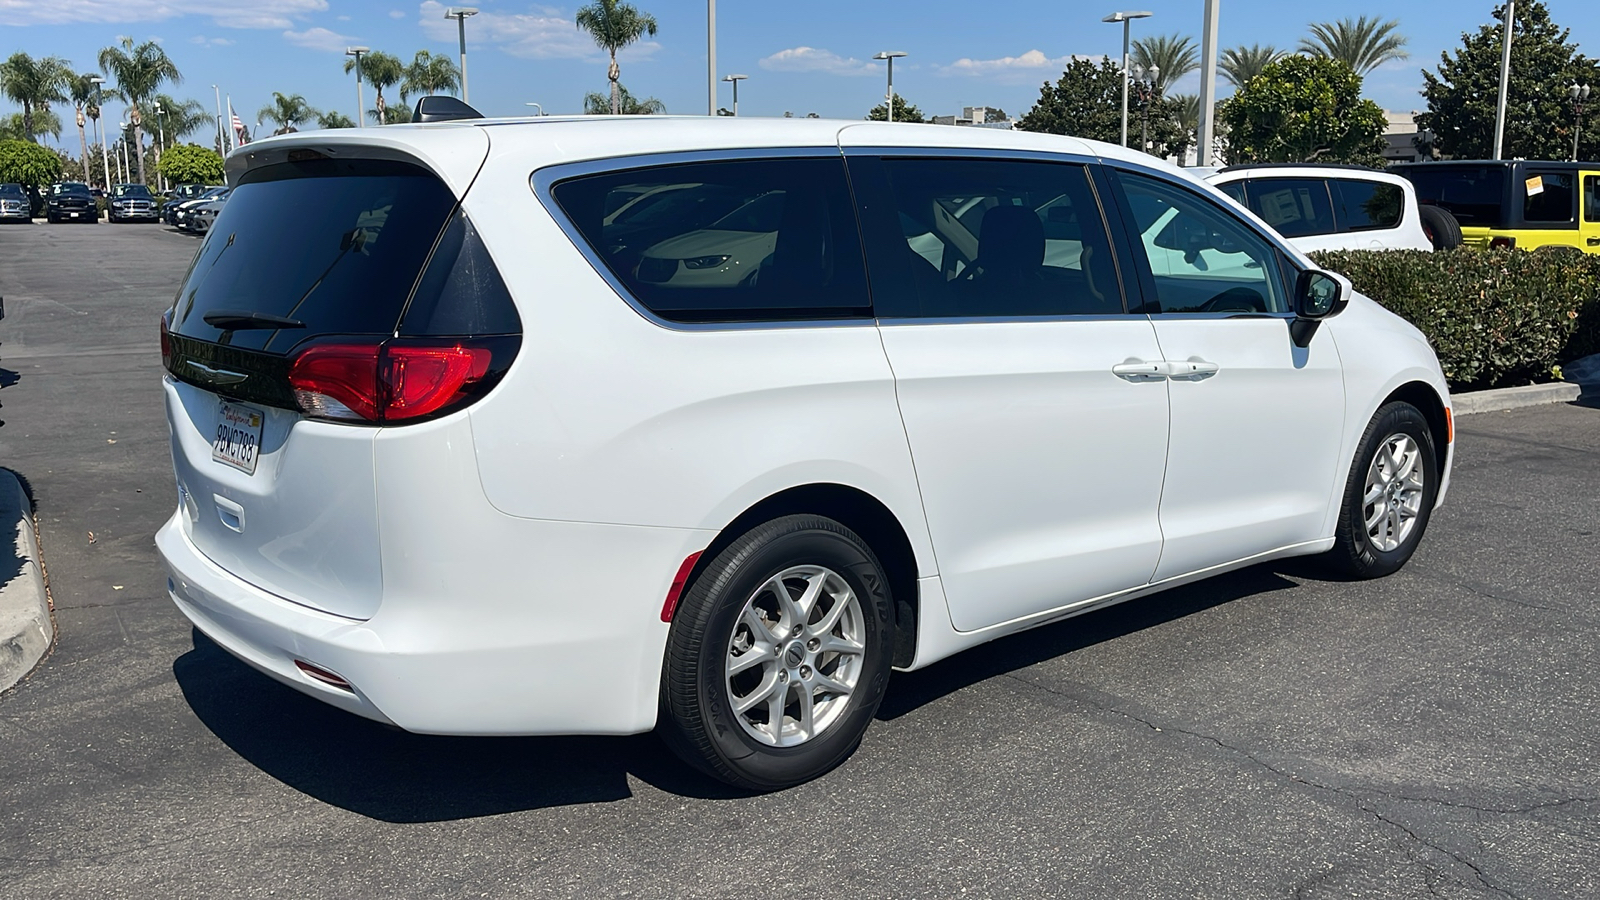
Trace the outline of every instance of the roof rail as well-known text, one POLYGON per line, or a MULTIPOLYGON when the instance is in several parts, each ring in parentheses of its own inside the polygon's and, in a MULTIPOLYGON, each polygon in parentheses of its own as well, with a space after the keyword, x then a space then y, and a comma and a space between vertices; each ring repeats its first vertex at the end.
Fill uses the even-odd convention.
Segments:
POLYGON ((411 121, 417 123, 438 122, 485 118, 482 114, 458 98, 442 95, 433 95, 420 98, 416 104, 411 121))
POLYGON ((1249 163, 1226 166, 1218 170, 1218 174, 1249 169, 1298 168, 1318 168, 1341 169, 1368 171, 1381 171, 1373 167, 1355 164, 1341 163, 1293 162, 1274 162, 1272 163, 1249 163))

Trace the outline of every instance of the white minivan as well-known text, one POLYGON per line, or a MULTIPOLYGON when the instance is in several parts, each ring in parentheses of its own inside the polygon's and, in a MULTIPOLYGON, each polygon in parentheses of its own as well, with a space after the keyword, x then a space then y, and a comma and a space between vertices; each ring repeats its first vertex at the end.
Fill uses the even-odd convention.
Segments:
POLYGON ((780 789, 829 771, 856 748, 896 670, 913 670, 1003 635, 1264 560, 1311 554, 1358 578, 1393 573, 1411 556, 1448 484, 1452 433, 1447 385, 1426 339, 1204 184, 1137 152, 1055 136, 900 124, 657 117, 458 121, 295 134, 251 143, 227 159, 232 192, 163 320, 164 387, 177 483, 177 511, 156 536, 176 606, 224 649, 283 683, 350 712, 416 732, 465 735, 631 734, 656 729, 687 760, 715 777, 752 789, 780 789))
POLYGON ((1256 164, 1227 167, 1205 176, 1206 180, 1255 213, 1298 248, 1308 253, 1327 250, 1427 250, 1452 248, 1460 244, 1459 225, 1450 213, 1438 207, 1419 205, 1414 186, 1404 177, 1357 165, 1256 164))

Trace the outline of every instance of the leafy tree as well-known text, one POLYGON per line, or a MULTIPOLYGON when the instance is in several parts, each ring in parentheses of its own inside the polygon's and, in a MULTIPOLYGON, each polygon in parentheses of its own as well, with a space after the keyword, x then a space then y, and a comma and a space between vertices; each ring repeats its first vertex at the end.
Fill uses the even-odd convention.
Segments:
POLYGON ((603 115, 607 114, 640 115, 660 114, 666 112, 665 103, 653 97, 641 99, 634 98, 628 90, 618 82, 613 82, 614 94, 609 97, 605 94, 594 92, 586 93, 584 100, 584 110, 586 115, 603 115))
POLYGON ((131 37, 122 37, 119 45, 102 49, 98 56, 98 63, 103 73, 116 80, 115 94, 131 105, 130 121, 133 126, 134 143, 138 151, 138 181, 146 182, 142 121, 155 94, 164 83, 180 84, 182 80, 180 72, 158 43, 151 41, 136 44, 131 37))
POLYGON ((403 105, 387 105, 367 110, 368 116, 381 125, 405 124, 411 122, 412 112, 410 107, 403 105))
POLYGON ((1387 61, 1408 59, 1409 54, 1403 49, 1409 40, 1396 32, 1400 24, 1395 20, 1384 21, 1374 17, 1370 20, 1364 15, 1356 19, 1345 18, 1335 23, 1314 23, 1310 25, 1311 37, 1300 39, 1299 50, 1309 55, 1326 57, 1344 62, 1360 75, 1364 75, 1387 61))
MULTIPOLYGON (((1575 82, 1600 87, 1600 67, 1568 41, 1569 31, 1554 24, 1542 0, 1518 0, 1516 11, 1503 154, 1507 158, 1562 159, 1572 152, 1573 116, 1563 87, 1575 82)), ((1475 34, 1462 34, 1462 46, 1452 53, 1442 52, 1437 73, 1422 71, 1427 111, 1417 116, 1419 129, 1432 135, 1432 141, 1418 141, 1418 148, 1460 158, 1487 158, 1492 154, 1497 109, 1504 14, 1504 5, 1493 11, 1496 22, 1482 25, 1475 34)), ((1579 158, 1591 158, 1600 153, 1600 135, 1584 134, 1579 158)))
MULTIPOLYGON (((47 111, 51 103, 67 102, 69 82, 73 76, 65 60, 54 56, 35 59, 26 53, 19 51, 0 64, 0 94, 22 106, 23 132, 30 141, 43 132, 37 129, 34 117, 41 111, 47 111)), ((55 133, 59 136, 59 121, 55 133)))
POLYGON ((320 128, 326 129, 349 128, 355 127, 355 123, 342 113, 335 111, 329 111, 318 114, 317 121, 320 128))
POLYGON ((1191 145, 1196 139, 1199 121, 1200 99, 1198 94, 1179 94, 1168 98, 1175 106, 1175 122, 1180 137, 1171 147, 1171 155, 1175 155, 1181 164, 1191 145))
POLYGON ((152 111, 158 110, 159 123, 167 140, 174 141, 203 128, 214 129, 215 123, 213 116, 201 102, 192 99, 179 101, 166 94, 158 94, 153 98, 152 111))
POLYGON ((1191 37, 1174 34, 1135 40, 1132 44, 1132 61, 1148 71, 1155 66, 1159 71, 1156 86, 1158 93, 1164 94, 1171 84, 1199 68, 1198 51, 1191 37))
POLYGON ((654 17, 621 0, 594 0, 590 4, 579 9, 576 15, 576 25, 590 34, 598 46, 609 53, 608 78, 610 82, 611 113, 622 114, 620 72, 616 57, 618 51, 636 42, 646 35, 655 36, 657 32, 657 23, 654 17))
POLYGON ((1247 48, 1243 46, 1222 51, 1218 65, 1223 77, 1236 88, 1242 87, 1269 65, 1286 56, 1286 52, 1269 45, 1252 45, 1247 48))
POLYGON ((991 123, 1004 122, 1008 120, 1008 115, 1003 109, 995 107, 989 107, 986 112, 985 123, 991 123))
MULTIPOLYGON (((396 123, 396 116, 388 113, 388 105, 383 95, 383 90, 400 83, 405 75, 405 67, 397 56, 380 51, 373 51, 360 56, 360 77, 376 89, 377 95, 374 109, 367 112, 378 125, 396 123)), ((356 58, 346 59, 344 70, 347 74, 356 68, 356 58)), ((409 122, 408 113, 406 118, 398 121, 409 122)))
POLYGON ((279 126, 273 133, 277 135, 298 131, 298 126, 316 118, 319 114, 300 94, 286 95, 274 91, 272 103, 262 108, 258 113, 258 118, 268 120, 279 126))
MULTIPOLYGON (((894 122, 923 123, 928 121, 918 107, 906 101, 896 92, 894 96, 894 122)), ((877 105, 870 110, 866 118, 870 121, 888 121, 888 108, 887 101, 877 105)))
POLYGON ((29 120, 21 113, 13 113, 0 119, 0 138, 33 142, 37 142, 41 136, 50 135, 59 139, 62 128, 60 120, 53 111, 46 107, 35 111, 32 117, 30 127, 29 120))
POLYGON ((224 167, 222 157, 213 150, 194 144, 180 144, 169 149, 161 158, 158 165, 161 174, 174 184, 221 184, 224 177, 224 167))
MULTIPOLYGON (((1120 142, 1122 73, 1119 63, 1106 58, 1097 62, 1075 57, 1055 84, 1046 82, 1042 87, 1040 100, 1019 121, 1017 127, 1022 130, 1050 133, 1114 143, 1120 142)), ((1178 123, 1182 102, 1155 94, 1146 99, 1135 92, 1129 96, 1130 135, 1135 143, 1148 114, 1149 152, 1164 158, 1187 148, 1193 137, 1184 133, 1178 123)))
POLYGON ((1228 129, 1227 159, 1230 164, 1270 162, 1302 162, 1379 164, 1387 118, 1378 104, 1361 98, 1362 78, 1345 63, 1327 57, 1289 56, 1270 65, 1222 105, 1219 118, 1228 129))
POLYGON ((47 185, 58 179, 62 170, 62 160, 58 154, 33 142, 22 140, 0 140, 0 183, 14 183, 37 186, 47 185))
POLYGON ((406 101, 413 94, 426 96, 459 91, 460 79, 458 66, 446 55, 434 55, 424 49, 416 53, 413 62, 406 66, 400 88, 402 101, 406 101))

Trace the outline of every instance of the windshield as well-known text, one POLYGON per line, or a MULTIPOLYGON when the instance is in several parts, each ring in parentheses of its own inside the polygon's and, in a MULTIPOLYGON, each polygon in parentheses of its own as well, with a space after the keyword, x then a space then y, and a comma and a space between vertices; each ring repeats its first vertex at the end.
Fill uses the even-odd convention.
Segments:
POLYGON ((87 185, 82 183, 60 183, 52 186, 52 195, 73 194, 88 194, 89 190, 87 185))
POLYGON ((0 184, 0 194, 20 196, 24 194, 20 185, 14 184, 0 184))
POLYGON ((172 329, 177 334, 247 349, 286 352, 305 339, 328 334, 367 335, 392 333, 420 272, 455 205, 454 195, 437 177, 416 166, 389 161, 325 159, 268 166, 250 173, 231 193, 177 296, 172 329), (305 324, 299 328, 222 331, 204 322, 205 314, 218 309, 291 318, 305 324))
POLYGON ((150 199, 152 195, 147 186, 141 184, 129 185, 114 185, 113 192, 113 198, 127 198, 150 199))

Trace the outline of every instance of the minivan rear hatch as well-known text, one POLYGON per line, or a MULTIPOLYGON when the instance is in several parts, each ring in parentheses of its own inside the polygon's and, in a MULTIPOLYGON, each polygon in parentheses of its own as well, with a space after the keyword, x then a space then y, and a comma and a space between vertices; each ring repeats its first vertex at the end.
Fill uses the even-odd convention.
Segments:
MULTIPOLYGON (((503 371, 521 331, 513 306, 458 203, 458 191, 422 162, 385 149, 365 158, 359 146, 292 149, 238 174, 236 186, 191 266, 162 325, 173 455, 185 530, 198 550, 240 579, 294 602, 341 616, 368 619, 382 600, 381 549, 374 481, 374 442, 379 429, 407 412, 383 412, 417 391, 395 390, 376 375, 379 365, 405 365, 400 348, 422 356, 411 371, 474 352, 495 364, 478 366, 469 385, 411 410, 441 415, 503 371), (309 356, 319 361, 313 378, 300 374, 309 356)), ((477 168, 488 151, 487 136, 474 142, 477 168)))

